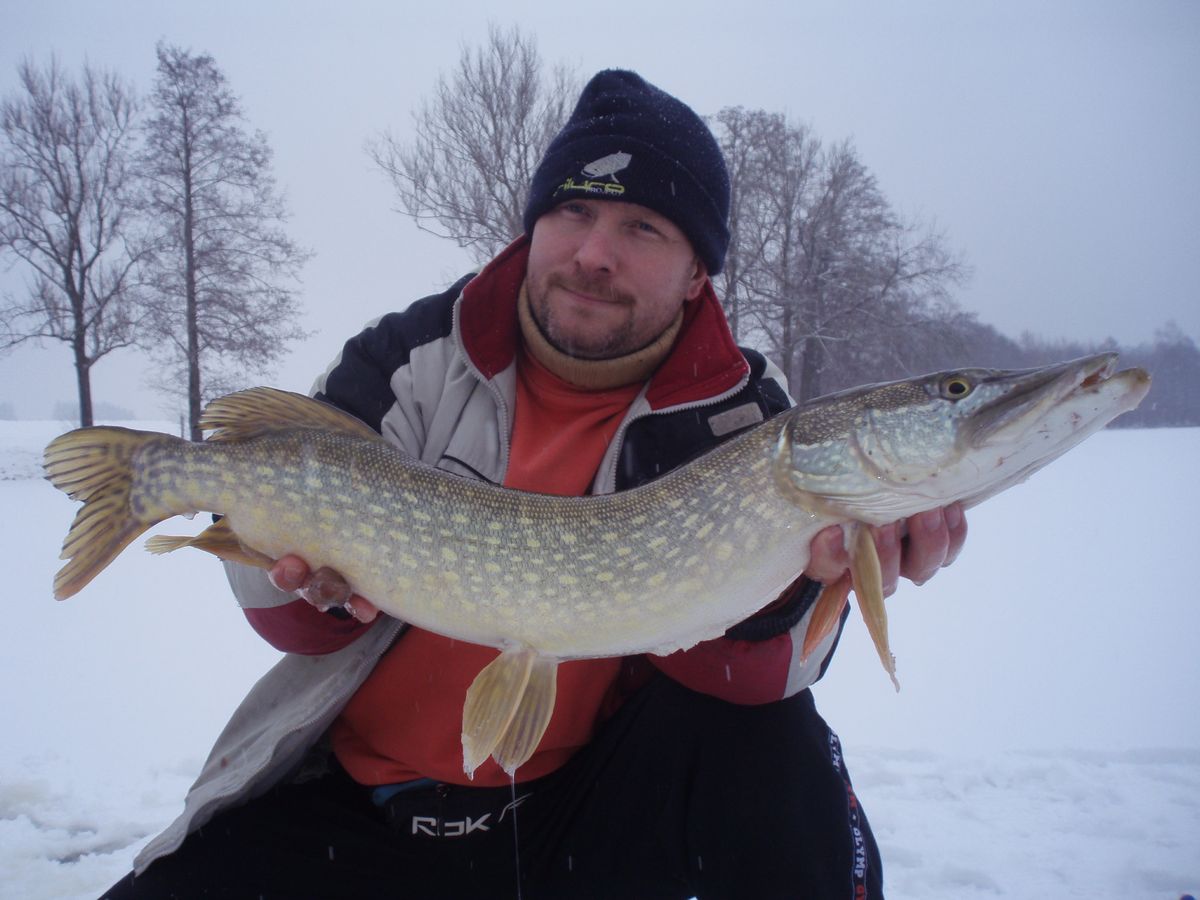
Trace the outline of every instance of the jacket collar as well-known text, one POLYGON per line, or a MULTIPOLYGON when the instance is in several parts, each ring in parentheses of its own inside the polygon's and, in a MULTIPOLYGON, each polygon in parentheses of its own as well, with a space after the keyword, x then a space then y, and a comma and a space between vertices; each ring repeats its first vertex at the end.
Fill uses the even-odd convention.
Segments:
MULTIPOLYGON (((735 342, 710 280, 706 280, 700 296, 686 304, 680 333, 670 354, 651 378, 644 397, 653 410, 706 400, 733 390, 749 375, 749 366, 735 342)), ((465 286, 459 299, 458 319, 462 349, 485 378, 490 379, 513 364, 520 339, 518 319, 518 294, 525 277, 529 248, 528 237, 522 236, 505 249, 465 286)))

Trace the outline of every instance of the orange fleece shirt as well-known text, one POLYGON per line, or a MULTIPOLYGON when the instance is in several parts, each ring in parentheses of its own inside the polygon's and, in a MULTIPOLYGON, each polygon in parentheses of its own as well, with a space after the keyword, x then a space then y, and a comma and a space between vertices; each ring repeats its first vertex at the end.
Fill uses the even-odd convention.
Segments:
MULTIPOLYGON (((508 785, 510 778, 490 759, 468 780, 463 770, 461 740, 462 712, 468 685, 500 652, 411 627, 385 655, 348 704, 332 729, 333 748, 341 764, 360 784, 377 785, 427 778, 450 783, 496 786, 508 785)), ((505 487, 563 495, 587 494, 604 453, 641 386, 640 382, 608 390, 585 390, 562 380, 522 349, 518 365, 517 392, 505 487)), ((622 663, 617 659, 567 661, 558 668, 556 709, 535 755, 516 773, 524 782, 554 771, 590 740, 598 724, 615 710, 621 700, 618 682, 622 663)))

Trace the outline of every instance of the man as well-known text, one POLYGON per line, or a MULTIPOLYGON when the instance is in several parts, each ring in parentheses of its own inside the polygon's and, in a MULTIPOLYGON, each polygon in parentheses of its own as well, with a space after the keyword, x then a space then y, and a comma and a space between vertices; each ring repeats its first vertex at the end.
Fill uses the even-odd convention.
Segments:
MULTIPOLYGON (((177 822, 150 844, 111 897, 513 897, 748 898, 881 896, 881 872, 874 838, 851 787, 836 737, 815 712, 808 686, 821 675, 837 640, 834 634, 806 661, 798 655, 818 584, 839 578, 847 564, 838 528, 817 537, 806 574, 777 601, 724 636, 671 656, 573 661, 559 667, 557 710, 535 754, 511 779, 489 760, 469 780, 462 770, 461 713, 466 687, 498 651, 457 642, 384 617, 332 572, 310 573, 303 559, 284 557, 270 575, 231 565, 230 579, 252 625, 289 655, 254 688, 219 739, 177 822)), ((414 456, 449 471, 518 489, 572 495, 629 488, 653 478, 790 404, 777 373, 760 354, 736 348, 708 278, 722 266, 727 241, 728 180, 719 147, 693 110, 629 72, 605 70, 594 78, 533 176, 522 236, 477 275, 382 319, 351 341, 318 386, 317 396, 355 414, 414 456)), ((901 574, 922 582, 956 555, 966 533, 961 512, 954 508, 922 516, 878 532, 888 592, 901 574)))

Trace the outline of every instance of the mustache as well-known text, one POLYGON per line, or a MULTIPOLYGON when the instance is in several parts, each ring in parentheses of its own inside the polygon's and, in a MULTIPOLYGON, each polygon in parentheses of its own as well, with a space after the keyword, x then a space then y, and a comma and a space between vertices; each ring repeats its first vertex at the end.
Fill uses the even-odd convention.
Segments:
POLYGON ((615 287, 610 279, 606 277, 590 277, 586 275, 580 275, 570 276, 558 274, 549 276, 547 283, 548 287, 559 287, 572 292, 582 294, 609 302, 625 305, 634 305, 634 296, 615 287))

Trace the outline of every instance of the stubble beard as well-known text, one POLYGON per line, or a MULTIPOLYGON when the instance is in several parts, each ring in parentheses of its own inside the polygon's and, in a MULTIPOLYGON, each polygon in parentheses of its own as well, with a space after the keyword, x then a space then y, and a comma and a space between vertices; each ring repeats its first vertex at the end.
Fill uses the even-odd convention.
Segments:
POLYGON ((578 359, 602 360, 620 357, 639 350, 633 338, 635 298, 624 292, 615 289, 607 279, 569 278, 559 275, 550 275, 545 279, 544 286, 530 284, 528 288, 531 313, 535 323, 548 342, 558 351, 578 359), (599 337, 589 340, 567 333, 556 319, 554 310, 549 301, 550 290, 557 288, 598 298, 628 312, 622 322, 599 337))

